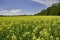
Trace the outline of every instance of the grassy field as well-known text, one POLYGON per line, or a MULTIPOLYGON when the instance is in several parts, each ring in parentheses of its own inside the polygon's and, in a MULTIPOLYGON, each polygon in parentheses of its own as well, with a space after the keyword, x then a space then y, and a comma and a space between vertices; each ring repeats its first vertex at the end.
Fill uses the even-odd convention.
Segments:
POLYGON ((0 40, 60 40, 60 16, 17 16, 15 17, 0 17, 0 40))

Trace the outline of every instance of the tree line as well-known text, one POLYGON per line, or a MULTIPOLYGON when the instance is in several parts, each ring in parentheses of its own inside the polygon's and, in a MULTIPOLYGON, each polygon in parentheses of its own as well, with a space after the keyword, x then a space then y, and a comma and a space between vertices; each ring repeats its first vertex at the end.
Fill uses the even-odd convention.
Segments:
POLYGON ((40 12, 34 15, 60 15, 60 3, 56 3, 54 4, 50 7, 48 7, 48 8, 43 10, 40 12))

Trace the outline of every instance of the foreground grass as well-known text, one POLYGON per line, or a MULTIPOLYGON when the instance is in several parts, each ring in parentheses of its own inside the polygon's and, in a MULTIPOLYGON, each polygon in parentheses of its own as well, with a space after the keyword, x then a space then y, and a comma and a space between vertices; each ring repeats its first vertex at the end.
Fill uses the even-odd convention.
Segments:
POLYGON ((60 40, 60 16, 17 16, 15 17, 0 17, 0 40, 60 40))

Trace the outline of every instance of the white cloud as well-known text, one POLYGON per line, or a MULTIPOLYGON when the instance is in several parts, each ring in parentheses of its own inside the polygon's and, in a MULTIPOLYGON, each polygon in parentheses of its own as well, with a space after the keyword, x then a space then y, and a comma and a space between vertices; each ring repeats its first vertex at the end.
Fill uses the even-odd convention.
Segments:
POLYGON ((37 13, 32 12, 26 12, 28 13, 23 13, 23 15, 33 15, 37 13))
POLYGON ((21 11, 23 10, 19 9, 13 9, 11 10, 0 10, 0 15, 19 15, 20 14, 21 16, 21 11))
POLYGON ((59 3, 59 1, 57 0, 31 0, 38 3, 43 4, 48 7, 55 3, 59 3))
POLYGON ((0 10, 0 15, 33 15, 35 13, 33 12, 28 12, 24 13, 24 11, 20 9, 15 9, 7 10, 4 9, 0 10))

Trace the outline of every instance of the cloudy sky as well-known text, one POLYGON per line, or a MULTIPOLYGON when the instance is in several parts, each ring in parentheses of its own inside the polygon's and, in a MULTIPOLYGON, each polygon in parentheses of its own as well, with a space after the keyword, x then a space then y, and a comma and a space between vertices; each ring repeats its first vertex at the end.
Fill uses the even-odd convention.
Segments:
POLYGON ((55 3, 59 3, 59 0, 0 0, 0 15, 32 15, 39 12, 44 9, 46 9, 46 8, 51 6, 51 5, 55 3))

